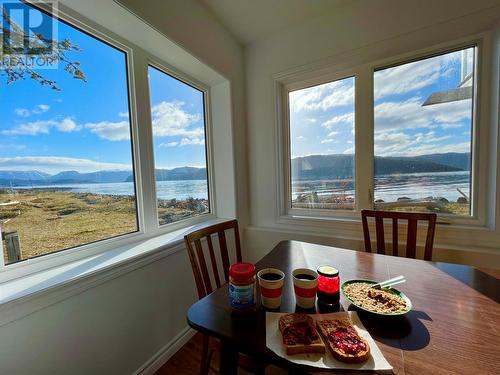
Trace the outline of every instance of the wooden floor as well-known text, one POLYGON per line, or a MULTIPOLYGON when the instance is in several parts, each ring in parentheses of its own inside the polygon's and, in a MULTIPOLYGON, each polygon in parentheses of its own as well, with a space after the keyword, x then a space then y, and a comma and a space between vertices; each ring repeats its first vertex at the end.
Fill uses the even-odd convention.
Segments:
MULTIPOLYGON (((201 334, 197 334, 185 345, 166 363, 154 374, 156 375, 199 375, 200 364, 201 358, 202 338, 201 334)), ((215 344, 211 344, 215 351, 211 362, 211 366, 209 374, 214 375, 218 374, 219 364, 219 353, 215 344)), ((266 369, 266 375, 286 375, 287 372, 273 366, 268 366, 266 369)), ((238 375, 247 375, 250 374, 240 369, 239 368, 238 375)))

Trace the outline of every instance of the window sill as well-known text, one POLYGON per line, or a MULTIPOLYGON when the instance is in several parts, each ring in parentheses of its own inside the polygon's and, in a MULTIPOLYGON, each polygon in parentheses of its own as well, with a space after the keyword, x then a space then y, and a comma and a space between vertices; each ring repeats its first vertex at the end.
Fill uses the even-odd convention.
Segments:
POLYGON ((0 326, 7 324, 52 304, 56 303, 148 264, 178 252, 184 250, 183 238, 186 233, 223 221, 220 219, 211 219, 199 224, 194 225, 152 238, 124 246, 27 276, 9 281, 0 284, 0 326))

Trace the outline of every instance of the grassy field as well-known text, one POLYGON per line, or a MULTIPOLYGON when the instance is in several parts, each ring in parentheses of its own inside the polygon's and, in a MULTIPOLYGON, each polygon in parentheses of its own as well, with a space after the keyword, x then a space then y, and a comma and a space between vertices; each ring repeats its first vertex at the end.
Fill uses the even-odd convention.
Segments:
MULTIPOLYGON (((90 193, 77 193, 39 189, 35 190, 18 191, 14 193, 0 190, 0 203, 15 202, 19 203, 6 206, 0 206, 0 224, 2 221, 2 233, 18 232, 21 246, 21 258, 25 259, 133 232, 137 230, 135 201, 132 197, 94 194, 90 193)), ((160 224, 165 224, 208 212, 208 201, 203 199, 195 199, 191 198, 183 201, 174 200, 160 200, 158 211, 160 224)), ((4 259, 8 258, 4 247, 4 259)))
POLYGON ((19 204, 4 207, 0 207, 0 221, 11 219, 1 226, 3 232, 18 231, 20 239, 22 260, 55 251, 64 249, 135 231, 137 230, 135 202, 132 198, 82 193, 56 192, 50 191, 29 191, 22 193, 12 194, 0 193, 0 202, 19 201, 19 204))
MULTIPOLYGON (((133 197, 70 192, 36 189, 10 193, 6 191, 0 191, 0 203, 15 202, 19 203, 6 206, 0 206, 0 224, 2 221, 2 233, 18 232, 21 245, 21 259, 26 259, 60 250, 69 248, 136 231, 137 227, 135 201, 133 197)), ((160 224, 165 224, 184 219, 196 215, 208 212, 208 201, 203 199, 195 199, 191 198, 183 201, 171 200, 163 200, 159 202, 158 215, 160 224)), ((7 260, 6 250, 4 246, 4 256, 7 260)))

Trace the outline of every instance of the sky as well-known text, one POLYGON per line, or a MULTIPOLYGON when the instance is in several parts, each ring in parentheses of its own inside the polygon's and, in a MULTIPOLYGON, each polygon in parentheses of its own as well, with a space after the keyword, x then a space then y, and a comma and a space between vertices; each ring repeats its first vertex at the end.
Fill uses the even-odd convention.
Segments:
MULTIPOLYGON (((62 22, 55 21, 58 40, 69 39, 82 50, 66 54, 71 61, 79 61, 88 81, 77 80, 67 73, 61 64, 57 68, 36 70, 44 77, 55 81, 62 91, 55 91, 28 78, 7 85, 5 76, 0 73, 0 170, 35 170, 52 174, 68 170, 75 170, 82 173, 103 170, 132 170, 132 165, 127 74, 127 63, 125 53, 62 22)), ((172 168, 182 166, 205 166, 203 93, 150 66, 149 71, 152 121, 154 138, 155 168, 172 168)), ((32 22, 41 17, 37 10, 32 22)), ((13 19, 19 23, 22 19, 15 15, 13 19)))
MULTIPOLYGON (((457 88, 461 82, 462 52, 458 51, 374 72, 374 139, 375 155, 384 156, 411 156, 435 153, 456 152, 470 152, 471 134, 471 99, 427 106, 422 106, 425 100, 433 93, 457 88)), ((355 79, 351 77, 289 93, 291 156, 296 157, 320 154, 354 154, 354 91, 355 79)), ((470 64, 473 47, 467 56, 470 64)))

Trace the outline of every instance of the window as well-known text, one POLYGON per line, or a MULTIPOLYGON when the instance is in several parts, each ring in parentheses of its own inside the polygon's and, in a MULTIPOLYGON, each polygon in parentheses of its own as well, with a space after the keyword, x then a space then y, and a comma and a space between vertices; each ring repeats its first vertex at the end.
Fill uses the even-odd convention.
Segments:
MULTIPOLYGON (((57 20, 24 2, 10 2, 15 7, 10 22, 23 25, 23 10, 34 11, 57 30, 58 51, 64 58, 51 64, 45 63, 31 67, 18 65, 10 69, 3 67, 0 71, 0 173, 0 218, 5 264, 11 263, 138 231, 136 195, 129 110, 127 56, 125 52, 62 21, 57 20)), ((45 40, 51 40, 55 35, 48 33, 42 35, 45 40)), ((4 17, 3 34, 7 24, 4 17)))
MULTIPOLYGON (((358 217, 354 210, 369 209, 433 212, 444 215, 453 223, 470 223, 474 220, 483 221, 480 205, 474 201, 474 195, 485 182, 480 172, 474 173, 472 160, 479 155, 474 155, 475 113, 478 46, 472 45, 393 65, 377 66, 368 64, 352 68, 341 75, 351 77, 330 81, 324 79, 325 70, 321 71, 321 82, 305 72, 302 82, 299 76, 282 78, 278 82, 283 89, 279 92, 287 110, 282 131, 287 144, 280 148, 284 151, 282 189, 284 195, 280 201, 280 214, 299 218, 303 216, 321 216, 358 217), (311 86, 311 79, 320 84, 311 86)), ((333 69, 329 74, 340 74, 333 69)))
POLYGON ((471 154, 472 148, 474 75, 475 47, 472 47, 420 60, 378 70, 374 74, 374 139, 375 161, 374 201, 376 209, 415 211, 427 211, 450 214, 463 215, 471 215, 471 154))
POLYGON ((155 164, 156 190, 159 224, 164 225, 210 212, 207 168, 204 102, 204 93, 198 89, 175 78, 154 67, 149 66, 149 76, 155 164))
POLYGON ((354 150, 354 76, 336 81, 289 92, 289 124, 290 144, 291 208, 352 210, 355 206, 354 150))

